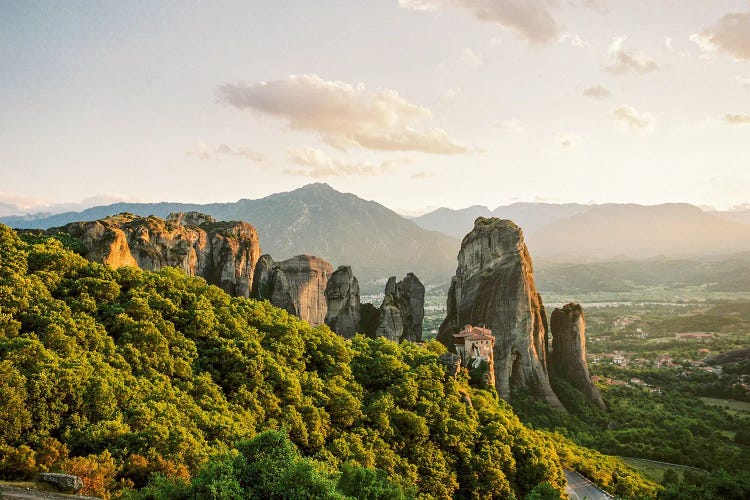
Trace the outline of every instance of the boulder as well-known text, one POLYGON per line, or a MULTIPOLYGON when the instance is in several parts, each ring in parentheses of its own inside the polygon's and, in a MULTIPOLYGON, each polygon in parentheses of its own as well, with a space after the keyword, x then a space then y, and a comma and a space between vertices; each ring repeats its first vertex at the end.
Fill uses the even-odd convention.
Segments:
POLYGON ((552 330, 552 349, 550 354, 549 363, 551 377, 563 379, 582 392, 587 400, 601 409, 606 411, 606 406, 598 390, 591 379, 586 358, 585 335, 585 318, 581 305, 574 303, 570 303, 560 308, 556 308, 552 313, 550 321, 552 330))
POLYGON ((59 490, 63 492, 72 493, 78 492, 79 490, 83 488, 83 481, 79 476, 59 473, 41 473, 39 476, 40 481, 54 486, 59 490))
POLYGON ((360 321, 360 300, 358 279, 353 275, 351 266, 340 266, 331 276, 326 285, 325 294, 327 309, 324 322, 336 333, 347 338, 351 338, 358 332, 360 321))
POLYGON ((439 328, 438 340, 453 350, 453 336, 465 325, 483 325, 491 330, 495 340, 493 353, 496 389, 501 397, 510 401, 513 389, 523 387, 549 404, 561 408, 561 404, 551 387, 546 368, 547 336, 542 302, 534 283, 532 262, 520 228, 511 221, 480 217, 475 221, 473 230, 464 237, 458 256, 458 265, 448 293, 446 317, 439 328))

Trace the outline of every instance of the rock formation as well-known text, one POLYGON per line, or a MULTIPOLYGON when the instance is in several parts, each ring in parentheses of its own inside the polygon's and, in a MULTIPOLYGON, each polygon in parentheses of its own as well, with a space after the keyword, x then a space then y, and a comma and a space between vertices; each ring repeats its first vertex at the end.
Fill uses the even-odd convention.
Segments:
POLYGON ((218 222, 209 216, 193 212, 172 214, 165 220, 152 216, 144 218, 125 213, 95 221, 72 223, 62 227, 49 230, 50 233, 65 232, 82 241, 86 249, 86 259, 113 267, 136 266, 146 270, 154 271, 168 266, 180 268, 190 275, 204 277, 208 283, 219 286, 231 295, 247 297, 250 293, 256 263, 260 255, 260 249, 257 232, 253 226, 245 222, 218 222))
POLYGON ((358 331, 360 322, 360 300, 358 279, 353 275, 351 266, 341 266, 330 276, 325 291, 327 310, 325 317, 325 322, 335 333, 350 339, 358 331))
POLYGON ((54 486, 60 491, 68 493, 75 493, 82 489, 84 485, 80 476, 58 473, 42 473, 38 475, 40 481, 54 486))
POLYGON ((370 303, 362 303, 360 310, 360 321, 359 332, 369 338, 375 338, 379 323, 379 309, 370 303))
POLYGON ((422 338, 422 329, 424 314, 424 300, 425 288, 417 277, 411 272, 402 281, 397 282, 395 277, 391 277, 386 284, 384 298, 379 313, 379 323, 375 336, 385 337, 393 341, 398 342, 407 340, 413 342, 420 342, 422 338))
POLYGON ((268 255, 262 255, 256 268, 252 291, 252 297, 261 300, 269 300, 273 305, 282 308, 315 326, 322 324, 326 318, 327 308, 325 292, 327 284, 333 272, 331 264, 318 257, 306 255, 299 255, 283 261, 276 262, 268 255))
POLYGON ((401 340, 407 340, 413 342, 421 342, 424 314, 424 305, 425 287, 417 277, 412 273, 408 273, 406 277, 396 285, 396 295, 398 298, 401 312, 403 327, 403 332, 401 340))
POLYGON ((552 350, 549 358, 550 376, 560 378, 568 382, 583 393, 586 399, 601 409, 606 410, 604 402, 598 390, 591 379, 586 359, 585 334, 585 317, 580 304, 570 303, 561 308, 557 308, 553 311, 550 319, 552 336, 552 350))
POLYGON ((475 222, 473 230, 464 238, 458 256, 458 266, 448 294, 447 315, 439 329, 438 340, 452 350, 453 337, 465 324, 480 325, 491 329, 495 338, 494 357, 496 389, 503 398, 510 399, 513 387, 526 387, 534 394, 553 406, 562 407, 550 384, 546 367, 546 334, 542 303, 534 284, 532 263, 520 228, 511 221, 479 217, 475 222))

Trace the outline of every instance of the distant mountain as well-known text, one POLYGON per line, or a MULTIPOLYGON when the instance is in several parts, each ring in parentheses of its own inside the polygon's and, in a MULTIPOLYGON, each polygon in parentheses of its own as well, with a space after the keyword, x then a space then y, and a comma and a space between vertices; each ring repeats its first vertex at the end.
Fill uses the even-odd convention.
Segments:
POLYGON ((587 211, 591 206, 578 204, 521 203, 515 203, 510 205, 500 206, 493 210, 483 206, 473 206, 463 209, 454 210, 444 207, 413 219, 417 224, 426 229, 438 231, 451 236, 462 238, 473 228, 474 221, 478 216, 489 217, 495 217, 512 220, 528 234, 556 220, 587 211))
POLYGON ((737 211, 723 211, 711 212, 713 214, 725 219, 746 224, 750 224, 750 210, 741 210, 737 211))
POLYGON ((533 258, 557 261, 582 262, 610 260, 645 259, 661 256, 678 257, 692 257, 724 255, 750 250, 750 224, 741 223, 743 212, 705 212, 690 204, 667 204, 648 206, 632 204, 610 204, 594 205, 530 203, 518 203, 499 207, 490 212, 486 207, 475 206, 460 210, 442 208, 414 219, 418 225, 460 238, 470 230, 476 217, 489 215, 514 220, 523 230, 533 258))
POLYGON ((309 184, 290 192, 279 193, 257 200, 242 199, 234 203, 195 204, 173 203, 121 203, 39 218, 27 217, 12 217, 0 218, 0 222, 15 228, 46 228, 59 226, 76 221, 99 219, 122 212, 128 212, 142 216, 155 215, 163 218, 176 211, 196 211, 208 214, 219 220, 242 220, 251 223, 258 231, 262 251, 280 260, 304 253, 319 256, 336 265, 350 264, 365 289, 367 284, 392 275, 401 276, 412 271, 426 283, 442 283, 449 280, 455 270, 459 241, 443 234, 426 230, 376 202, 363 200, 354 195, 338 192, 326 184, 309 184))
POLYGON ((527 240, 531 253, 538 258, 575 261, 608 260, 617 258, 642 259, 660 256, 679 257, 692 257, 726 255, 750 250, 750 225, 729 221, 688 204, 667 204, 648 206, 629 204, 604 204, 590 207, 587 211, 557 220, 527 235, 527 240))

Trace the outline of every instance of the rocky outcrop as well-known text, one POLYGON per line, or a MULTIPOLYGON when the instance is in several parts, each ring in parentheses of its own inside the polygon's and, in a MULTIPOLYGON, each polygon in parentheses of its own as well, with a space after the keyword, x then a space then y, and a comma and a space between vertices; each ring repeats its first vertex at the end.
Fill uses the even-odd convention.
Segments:
POLYGON ((327 310, 325 317, 325 323, 336 333, 349 339, 356 334, 359 328, 360 320, 360 300, 358 279, 353 275, 351 266, 341 266, 330 276, 325 291, 327 310))
POLYGON ((326 318, 327 308, 325 290, 333 271, 331 264, 318 257, 306 255, 299 255, 283 261, 276 262, 268 255, 262 255, 256 268, 252 291, 252 297, 261 300, 269 300, 273 305, 282 308, 315 326, 322 324, 326 318))
POLYGON ((39 476, 40 481, 55 486, 60 491, 70 493, 77 492, 83 488, 83 481, 79 476, 59 473, 41 473, 39 476))
POLYGON ((231 295, 247 297, 250 293, 256 263, 260 255, 260 249, 257 232, 253 226, 245 222, 218 222, 209 216, 193 212, 172 214, 165 220, 155 217, 140 217, 126 213, 95 221, 72 223, 62 227, 48 230, 53 233, 64 232, 82 241, 86 249, 85 257, 89 260, 102 263, 114 268, 126 266, 137 266, 144 270, 155 271, 169 266, 180 268, 190 275, 204 277, 208 283, 217 285, 231 295))
POLYGON ((552 348, 549 360, 550 376, 565 380, 583 393, 587 400, 601 409, 606 411, 606 406, 598 390, 591 379, 586 359, 585 334, 586 323, 582 308, 579 304, 569 303, 561 308, 557 308, 553 311, 550 319, 552 335, 552 348))
POLYGON ((452 378, 456 377, 460 370, 461 364, 461 358, 456 354, 450 352, 446 352, 438 356, 438 362, 446 367, 446 376, 452 378))
POLYGON ((360 310, 360 321, 359 332, 369 338, 376 338, 376 334, 379 324, 379 309, 370 303, 362 303, 360 310))
POLYGON ((495 339, 494 358, 496 389, 503 398, 510 399, 514 388, 525 387, 537 396, 553 406, 562 407, 550 384, 546 367, 546 334, 542 303, 534 285, 532 262, 520 228, 511 221, 479 217, 475 222, 473 230, 464 238, 458 256, 458 266, 449 291, 447 303, 447 315, 439 329, 438 340, 453 350, 453 336, 464 324, 482 325, 492 330, 495 339))
POLYGON ((395 277, 389 278, 385 288, 384 298, 379 313, 379 324, 375 334, 379 337, 385 337, 396 342, 406 341, 421 342, 424 313, 424 298, 425 288, 417 277, 411 272, 402 281, 397 282, 395 277))
POLYGON ((424 307, 425 287, 414 273, 408 273, 406 277, 396 285, 396 295, 398 299, 402 318, 403 328, 402 341, 421 342, 424 316, 424 307))

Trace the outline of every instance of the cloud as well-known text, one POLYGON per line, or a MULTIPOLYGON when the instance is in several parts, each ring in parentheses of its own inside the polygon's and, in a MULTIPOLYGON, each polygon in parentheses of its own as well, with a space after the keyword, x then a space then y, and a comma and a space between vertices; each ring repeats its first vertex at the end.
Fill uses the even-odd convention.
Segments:
POLYGON ((648 133, 653 131, 655 127, 655 116, 648 113, 641 112, 630 106, 625 105, 612 110, 612 116, 620 123, 633 132, 639 132, 648 133))
POLYGON ((729 13, 720 18, 716 23, 699 34, 693 34, 689 39, 696 43, 703 52, 712 52, 718 50, 737 59, 750 60, 750 11, 743 13, 729 13))
POLYGON ((624 48, 623 45, 627 37, 615 37, 608 47, 608 52, 614 59, 613 64, 605 68, 606 71, 615 74, 642 74, 654 71, 660 68, 658 64, 650 57, 642 51, 636 51, 624 48))
POLYGON ((303 176, 318 179, 329 177, 354 176, 374 176, 381 175, 390 171, 399 164, 409 162, 405 160, 386 161, 376 165, 367 162, 349 163, 330 157, 320 150, 315 148, 309 148, 301 150, 293 149, 288 150, 289 159, 294 163, 303 168, 288 168, 283 170, 285 174, 303 176))
POLYGON ((746 77, 739 75, 736 78, 738 84, 746 88, 750 88, 750 77, 746 77))
POLYGON ((550 0, 399 0, 400 8, 418 11, 433 11, 448 7, 458 8, 468 11, 476 18, 482 21, 497 24, 514 32, 520 37, 530 43, 547 43, 556 40, 561 29, 549 9, 558 2, 550 0))
POLYGON ((201 142, 195 145, 185 153, 189 155, 194 156, 202 160, 214 160, 219 159, 224 156, 233 156, 245 158, 256 162, 261 163, 266 161, 266 157, 260 153, 252 149, 245 147, 234 148, 222 143, 217 146, 212 147, 205 143, 201 142))
POLYGON ((499 128, 504 132, 510 135, 518 135, 522 134, 526 132, 526 127, 524 123, 520 120, 514 117, 513 119, 498 123, 493 125, 494 128, 499 128))
POLYGON ((600 85, 596 85, 588 88, 583 91, 583 95, 587 97, 596 98, 607 98, 612 96, 611 92, 605 87, 600 85))
POLYGON ((84 199, 79 202, 61 203, 39 198, 28 197, 9 193, 0 192, 0 216, 22 215, 38 213, 49 213, 54 214, 72 211, 79 211, 96 206, 108 205, 119 202, 134 201, 133 199, 118 194, 106 193, 101 193, 84 199))
POLYGON ((470 48, 465 48, 461 55, 460 60, 464 63, 473 68, 481 67, 483 63, 483 58, 481 54, 477 52, 470 48))
POLYGON ((411 179, 420 180, 434 177, 437 175, 436 174, 428 172, 417 172, 411 175, 411 179))
POLYGON ((556 134, 555 139, 558 145, 562 148, 568 151, 572 152, 576 151, 578 147, 583 143, 583 139, 579 136, 575 134, 571 133, 565 133, 561 132, 561 133, 556 134))
POLYGON ((727 113, 722 118, 724 122, 734 125, 745 125, 750 124, 750 115, 743 113, 731 114, 733 113, 727 113))
POLYGON ((559 43, 569 45, 576 48, 583 48, 591 45, 579 35, 572 33, 566 32, 559 35, 558 39, 559 43))
POLYGON ((433 117, 427 108, 410 103, 393 90, 384 89, 374 93, 369 93, 363 84, 353 85, 338 81, 326 81, 315 75, 293 76, 280 80, 247 84, 223 84, 218 89, 221 102, 242 110, 251 110, 287 119, 290 129, 316 131, 327 144, 343 150, 352 147, 391 151, 415 151, 438 154, 467 153, 467 148, 453 140, 444 130, 437 128, 418 129, 419 125, 433 117))

